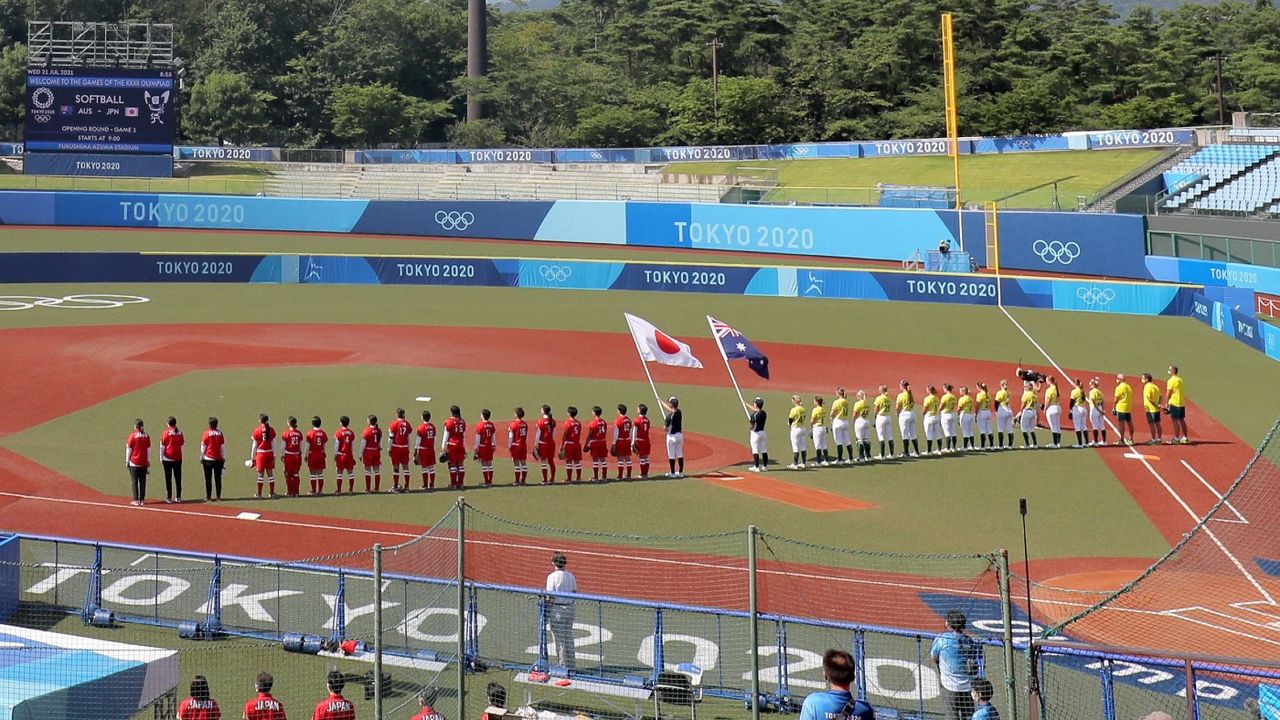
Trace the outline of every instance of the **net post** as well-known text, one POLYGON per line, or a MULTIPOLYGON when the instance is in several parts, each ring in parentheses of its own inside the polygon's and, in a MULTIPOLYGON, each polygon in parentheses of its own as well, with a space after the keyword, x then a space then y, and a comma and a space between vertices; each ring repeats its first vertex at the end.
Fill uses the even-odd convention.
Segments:
POLYGON ((1191 659, 1188 658, 1184 660, 1185 666, 1185 693, 1188 711, 1187 718, 1190 720, 1199 720, 1198 704, 1197 699, 1197 692, 1194 667, 1191 659))
POLYGON ((382 574, 382 543, 374 543, 372 550, 374 597, 374 651, 373 662, 374 716, 375 720, 383 720, 383 675, 382 671, 383 649, 382 574))
POLYGON ((759 720, 760 712, 759 648, 757 577, 757 565, 756 542, 758 531, 756 525, 749 525, 747 530, 748 548, 748 596, 750 629, 749 636, 751 663, 751 720, 759 720))
POLYGON ((458 585, 457 590, 457 676, 458 718, 466 717, 465 704, 466 672, 466 607, 467 599, 465 585, 465 499, 459 496, 455 504, 457 515, 457 565, 456 572, 458 585))
POLYGON ((1001 548, 998 552, 998 581, 1001 605, 1002 625, 1002 638, 1004 649, 1004 665, 1006 700, 1009 716, 1013 720, 1018 720, 1015 661, 1013 644, 1012 611, 1010 580, 1009 557, 1007 549, 1001 548))

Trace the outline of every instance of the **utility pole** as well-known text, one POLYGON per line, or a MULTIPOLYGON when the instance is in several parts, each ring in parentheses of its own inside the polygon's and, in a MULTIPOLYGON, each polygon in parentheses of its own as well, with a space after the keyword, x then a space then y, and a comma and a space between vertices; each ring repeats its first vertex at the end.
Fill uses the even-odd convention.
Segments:
POLYGON ((1216 56, 1217 86, 1217 95, 1219 115, 1219 125, 1225 125, 1225 111, 1223 87, 1223 79, 1222 66, 1223 56, 1220 51, 1216 56))
POLYGON ((713 115, 716 129, 718 134, 719 127, 718 104, 718 49, 724 45, 719 40, 717 35, 707 44, 711 49, 712 57, 712 73, 713 115))

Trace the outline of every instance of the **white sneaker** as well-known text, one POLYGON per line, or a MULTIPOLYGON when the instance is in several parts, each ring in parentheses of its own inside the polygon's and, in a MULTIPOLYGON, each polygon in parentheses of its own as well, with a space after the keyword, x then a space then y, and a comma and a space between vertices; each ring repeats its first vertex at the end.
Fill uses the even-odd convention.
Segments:
POLYGON ((884 455, 882 454, 878 454, 873 458, 876 460, 882 460, 884 459, 884 455))
POLYGON ((750 466, 747 470, 754 472, 759 472, 761 471, 759 467, 757 466, 750 466))
POLYGON ((914 451, 910 453, 910 457, 915 458, 919 458, 920 456, 921 455, 917 452, 914 451))
POLYGON ((824 460, 820 463, 822 467, 827 467, 831 465, 832 463, 824 460))
POLYGON ((787 466, 789 470, 794 470, 798 469, 798 465, 797 464, 793 462, 787 466))

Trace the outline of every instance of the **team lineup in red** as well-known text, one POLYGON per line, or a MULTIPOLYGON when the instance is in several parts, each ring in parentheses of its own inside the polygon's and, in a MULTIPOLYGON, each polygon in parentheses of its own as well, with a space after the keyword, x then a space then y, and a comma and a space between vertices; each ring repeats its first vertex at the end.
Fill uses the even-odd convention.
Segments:
MULTIPOLYGON (((288 417, 286 428, 278 431, 264 413, 253 431, 245 467, 256 470, 255 498, 276 497, 277 457, 283 474, 286 497, 299 497, 304 464, 308 475, 310 496, 324 493, 330 454, 336 471, 334 494, 355 491, 357 461, 362 466, 365 493, 380 493, 385 456, 390 469, 391 493, 412 490, 416 466, 422 490, 436 489, 437 464, 447 467, 449 489, 464 487, 469 446, 472 461, 479 462, 484 488, 494 485, 494 458, 498 451, 499 430, 486 407, 471 431, 458 406, 454 405, 439 430, 432 420, 432 412, 423 410, 416 429, 406 418, 402 407, 384 430, 372 414, 358 436, 345 414, 331 436, 318 416, 311 418, 311 427, 303 433, 296 417, 288 417)), ((567 407, 567 418, 558 422, 549 406, 542 405, 540 418, 530 425, 522 408, 516 407, 506 427, 506 447, 513 464, 513 485, 527 485, 530 457, 540 465, 541 485, 556 483, 557 459, 564 464, 563 482, 581 482, 584 457, 590 458, 592 483, 609 479, 609 458, 613 456, 617 480, 632 479, 636 465, 639 479, 648 479, 650 467, 650 422, 647 405, 639 405, 634 419, 621 403, 613 420, 606 419, 600 406, 593 407, 585 425, 576 407, 567 407)), ((211 417, 200 442, 200 460, 205 472, 205 493, 207 501, 221 501, 225 438, 218 428, 218 418, 211 417)), ((127 461, 135 481, 134 505, 142 505, 150 444, 139 419, 128 443, 127 461)), ((172 417, 160 446, 166 467, 166 502, 175 502, 167 471, 178 464, 177 502, 181 502, 181 433, 172 417)))

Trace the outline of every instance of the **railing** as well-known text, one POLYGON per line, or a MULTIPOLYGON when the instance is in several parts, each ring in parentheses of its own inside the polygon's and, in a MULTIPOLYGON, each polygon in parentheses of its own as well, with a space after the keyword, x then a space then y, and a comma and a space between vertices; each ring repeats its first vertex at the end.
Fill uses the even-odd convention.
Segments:
POLYGON ((1280 267, 1280 241, 1273 240, 1163 231, 1147 231, 1147 254, 1152 255, 1243 263, 1272 267, 1280 267))

